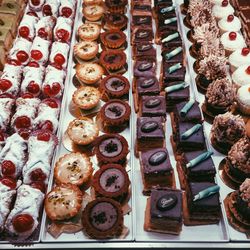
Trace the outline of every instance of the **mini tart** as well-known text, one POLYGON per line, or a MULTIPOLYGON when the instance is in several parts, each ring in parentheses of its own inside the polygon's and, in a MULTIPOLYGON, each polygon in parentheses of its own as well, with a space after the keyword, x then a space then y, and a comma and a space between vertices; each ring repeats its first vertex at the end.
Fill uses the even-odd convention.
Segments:
POLYGON ((45 210, 48 217, 52 220, 64 220, 69 219, 75 216, 79 211, 81 209, 83 196, 82 197, 82 193, 80 190, 76 185, 70 184, 61 184, 57 186, 56 186, 46 195, 45 200, 45 210))
POLYGON ((78 34, 81 40, 93 41, 98 39, 101 29, 99 25, 91 23, 86 23, 79 26, 78 30, 78 34))
POLYGON ((110 30, 103 33, 101 33, 100 37, 102 44, 106 47, 111 49, 115 49, 119 48, 124 44, 126 40, 126 36, 122 31, 118 30, 110 30))
POLYGON ((122 209, 120 204, 112 199, 103 197, 104 198, 98 198, 88 203, 84 210, 82 214, 82 220, 83 228, 86 234, 92 238, 97 239, 105 239, 117 237, 121 235, 123 228, 123 221, 124 221, 122 209))
POLYGON ((101 95, 98 89, 93 87, 85 86, 78 88, 73 94, 72 99, 73 103, 78 107, 84 110, 88 110, 92 109, 97 106, 100 100, 100 97, 101 95))
POLYGON ((125 11, 126 6, 128 3, 128 1, 126 0, 118 0, 120 1, 114 0, 105 0, 105 3, 107 7, 109 12, 116 13, 124 13, 125 11))
POLYGON ((103 105, 100 111, 100 116, 103 123, 108 126, 117 126, 121 125, 125 123, 130 120, 131 109, 128 103, 124 101, 122 101, 118 99, 114 99, 105 103, 105 105, 103 105))
POLYGON ((103 165, 95 174, 92 181, 92 185, 95 191, 96 196, 98 196, 110 198, 114 199, 119 202, 123 202, 125 199, 127 197, 130 183, 128 175, 124 167, 118 164, 106 164, 108 165, 103 165))
POLYGON ((110 75, 102 79, 101 83, 99 88, 102 96, 107 96, 109 100, 110 99, 114 98, 118 98, 118 99, 128 94, 129 92, 130 85, 128 79, 123 76, 119 75, 110 75))
POLYGON ((77 64, 76 67, 76 75, 78 79, 82 82, 86 84, 94 84, 99 81, 104 73, 103 67, 96 63, 87 63, 83 64, 77 64))
POLYGON ((90 118, 82 117, 77 118, 79 119, 75 119, 69 123, 67 130, 68 135, 73 142, 79 145, 87 145, 91 143, 98 137, 99 131, 97 126, 90 118))
POLYGON ((122 30, 126 28, 127 27, 128 19, 124 14, 123 14, 110 13, 105 15, 105 28, 109 30, 112 29, 117 29, 122 30))
POLYGON ((123 67, 126 63, 126 54, 122 51, 116 50, 118 51, 102 51, 102 52, 100 56, 100 64, 104 66, 107 70, 117 70, 123 67))
POLYGON ((84 7, 82 11, 82 12, 84 16, 88 21, 92 21, 94 22, 100 20, 102 17, 104 12, 104 8, 102 6, 98 5, 91 5, 84 7))
POLYGON ((80 186, 88 182, 92 176, 93 170, 92 164, 89 157, 84 154, 79 153, 74 153, 66 154, 60 158, 59 159, 56 163, 56 165, 54 171, 54 176, 56 183, 68 183, 80 186))
POLYGON ((82 41, 74 45, 74 50, 73 48, 74 54, 75 56, 83 60, 90 60, 96 57, 99 48, 97 43, 93 41, 82 41))
POLYGON ((104 134, 98 138, 97 142, 95 146, 95 151, 97 159, 99 163, 99 165, 102 165, 108 163, 118 163, 123 164, 126 160, 127 154, 129 153, 128 144, 125 138, 122 136, 118 134, 104 134))
POLYGON ((84 0, 83 3, 83 5, 87 6, 92 5, 102 5, 103 4, 103 0, 84 0))

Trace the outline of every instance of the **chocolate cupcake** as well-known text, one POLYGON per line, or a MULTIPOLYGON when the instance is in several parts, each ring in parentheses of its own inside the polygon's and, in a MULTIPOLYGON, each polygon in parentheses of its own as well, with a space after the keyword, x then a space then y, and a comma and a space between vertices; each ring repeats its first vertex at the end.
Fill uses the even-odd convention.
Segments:
POLYGON ((123 228, 123 214, 121 206, 119 203, 109 198, 99 198, 94 200, 87 204, 82 214, 82 219, 83 229, 86 234, 90 237, 96 239, 105 239, 117 237, 121 235, 123 228))
POLYGON ((128 0, 105 0, 106 7, 107 7, 109 12, 114 13, 119 13, 124 14, 126 9, 127 3, 128 5, 128 0))
POLYGON ((226 159, 226 168, 225 170, 229 177, 234 181, 234 180, 239 183, 242 183, 246 178, 250 178, 250 141, 248 137, 243 137, 245 138, 242 138, 233 145, 231 149, 228 153, 228 155, 226 159))
POLYGON ((103 33, 101 33, 100 38, 102 43, 106 48, 111 49, 118 49, 122 47, 122 48, 126 41, 126 36, 122 31, 118 30, 110 30, 103 33))
POLYGON ((99 89, 101 93, 102 99, 103 101, 107 101, 110 99, 116 99, 114 98, 121 99, 128 99, 128 95, 130 87, 130 85, 128 79, 123 76, 114 74, 116 75, 110 75, 102 79, 101 83, 100 84, 99 89))
POLYGON ((226 62, 226 58, 224 57, 220 57, 211 54, 207 57, 201 60, 199 64, 198 74, 196 78, 196 82, 199 92, 203 93, 204 94, 206 92, 207 88, 211 82, 217 79, 224 78, 225 78, 227 74, 226 62))
POLYGON ((107 30, 115 29, 122 30, 126 29, 128 21, 128 18, 123 14, 113 13, 109 13, 105 15, 104 20, 104 29, 107 30))
POLYGON ((235 90, 231 82, 226 78, 222 78, 224 79, 219 79, 214 81, 208 86, 207 91, 205 97, 205 102, 202 107, 203 112, 205 117, 209 121, 213 121, 213 120, 216 115, 225 113, 230 110, 230 108, 234 101, 235 97, 235 90))
POLYGON ((94 188, 96 197, 105 197, 113 199, 121 203, 125 202, 129 192, 129 187, 130 183, 128 175, 124 167, 118 164, 106 164, 108 165, 104 165, 94 174, 92 182, 92 187, 94 188))
POLYGON ((100 56, 100 64, 108 70, 113 71, 118 70, 125 66, 126 62, 126 54, 123 52, 118 50, 116 51, 112 51, 108 50, 110 51, 102 51, 101 55, 100 56))
POLYGON ((231 148, 233 144, 246 135, 246 129, 244 121, 240 116, 236 116, 232 114, 228 111, 227 113, 216 116, 213 122, 213 124, 211 130, 211 143, 214 148, 218 151, 226 155, 231 148))
POLYGON ((95 151, 96 155, 99 165, 110 163, 124 164, 126 162, 126 158, 129 152, 128 144, 125 138, 122 136, 118 134, 104 134, 97 139, 97 142, 95 146, 95 151))

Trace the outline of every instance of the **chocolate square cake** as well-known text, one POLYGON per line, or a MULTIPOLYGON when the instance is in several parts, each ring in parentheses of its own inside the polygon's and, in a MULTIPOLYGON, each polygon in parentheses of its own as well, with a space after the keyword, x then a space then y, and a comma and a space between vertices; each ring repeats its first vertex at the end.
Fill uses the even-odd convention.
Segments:
POLYGON ((140 116, 152 117, 163 116, 161 117, 166 117, 166 101, 164 96, 153 96, 147 97, 149 96, 143 96, 140 104, 139 111, 140 116))
POLYGON ((144 3, 136 3, 132 6, 131 10, 132 8, 132 15, 152 15, 152 8, 150 4, 144 3))
POLYGON ((164 49, 165 46, 174 46, 172 45, 178 46, 182 46, 182 40, 179 32, 174 30, 164 30, 166 31, 162 32, 161 36, 161 40, 162 48, 164 49))
POLYGON ((150 76, 152 77, 141 77, 135 80, 136 90, 136 91, 139 96, 143 96, 145 95, 149 96, 154 95, 159 95, 160 91, 160 87, 159 82, 155 76, 150 76))
POLYGON ((173 31, 177 32, 178 30, 178 28, 177 17, 158 17, 157 28, 158 37, 159 36, 161 37, 162 34, 164 34, 164 31, 173 31))
POLYGON ((183 48, 182 46, 178 46, 174 45, 175 46, 165 46, 161 55, 162 55, 162 60, 166 62, 176 62, 183 63, 184 61, 184 55, 183 48))
POLYGON ((166 148, 158 148, 146 152, 142 152, 140 155, 140 161, 141 171, 144 187, 144 194, 146 194, 148 190, 152 189, 154 187, 173 187, 174 182, 173 169, 170 160, 168 152, 166 148))
POLYGON ((156 64, 155 60, 146 59, 142 60, 143 59, 136 61, 134 65, 134 77, 146 77, 155 76, 156 72, 156 64))
POLYGON ((165 133, 163 125, 164 125, 164 119, 161 117, 140 117, 138 119, 137 117, 137 122, 136 143, 136 152, 141 151, 143 152, 156 148, 164 147, 165 139, 165 133))
POLYGON ((143 43, 139 43, 135 46, 133 46, 133 58, 134 60, 139 59, 145 59, 149 58, 155 60, 156 62, 156 49, 154 47, 152 43, 144 42, 143 43))
POLYGON ((208 188, 214 187, 218 186, 214 183, 208 182, 190 182, 187 188, 186 197, 187 198, 186 203, 184 206, 184 224, 187 225, 213 224, 218 223, 221 217, 221 212, 219 196, 219 191, 207 197, 195 200, 196 195, 198 195, 202 191, 206 190, 208 188))
POLYGON ((152 28, 152 17, 148 15, 143 16, 141 15, 133 15, 132 18, 132 27, 143 27, 152 28))
POLYGON ((148 198, 146 211, 145 214, 145 220, 144 229, 147 231, 152 231, 166 233, 179 235, 181 231, 183 223, 182 212, 182 193, 180 190, 166 189, 167 190, 161 189, 163 190, 152 190, 150 198, 148 198))
POLYGON ((162 72, 163 78, 164 83, 167 83, 175 81, 184 81, 185 79, 186 72, 186 68, 183 64, 181 61, 181 63, 175 62, 168 62, 164 60, 163 61, 163 68, 162 72))
POLYGON ((154 37, 154 35, 152 29, 153 28, 137 28, 136 26, 132 32, 132 44, 143 42, 152 42, 154 37))
POLYGON ((158 6, 157 11, 157 16, 161 18, 167 18, 176 17, 175 7, 176 9, 176 7, 172 5, 171 5, 162 4, 158 6))

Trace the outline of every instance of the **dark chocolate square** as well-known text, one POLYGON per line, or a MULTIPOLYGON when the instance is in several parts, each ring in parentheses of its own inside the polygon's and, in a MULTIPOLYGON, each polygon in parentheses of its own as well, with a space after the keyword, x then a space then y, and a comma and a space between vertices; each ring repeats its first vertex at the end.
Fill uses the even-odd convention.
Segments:
POLYGON ((242 10, 246 9, 250 9, 250 7, 249 0, 235 0, 236 5, 237 9, 242 10))
POLYGON ((173 1, 171 0, 154 0, 154 5, 155 7, 161 4, 163 5, 163 4, 167 6, 172 6, 173 5, 173 1))
POLYGON ((219 210, 220 208, 219 193, 216 193, 206 198, 201 199, 196 201, 193 201, 195 195, 196 195, 201 191, 209 187, 217 185, 215 183, 205 182, 191 182, 190 184, 189 182, 189 187, 190 191, 189 196, 190 197, 189 202, 189 210, 192 212, 200 212, 200 211, 209 213, 210 211, 219 210))
POLYGON ((145 78, 146 77, 141 77, 137 79, 136 80, 137 93, 139 96, 148 95, 146 96, 153 95, 159 95, 160 93, 160 87, 158 79, 154 76, 152 76, 145 78))
POLYGON ((180 33, 178 31, 172 30, 168 29, 170 30, 164 30, 164 31, 161 35, 162 47, 164 48, 166 46, 174 46, 172 45, 178 46, 182 46, 182 41, 180 33), (179 36, 167 42, 164 42, 164 39, 174 34, 176 34, 177 33, 178 35, 179 36))
POLYGON ((153 32, 151 28, 150 29, 148 28, 136 28, 132 31, 133 43, 148 42, 152 42, 154 36, 153 32))
POLYGON ((166 46, 163 51, 162 54, 162 58, 163 58, 162 60, 166 62, 176 62, 176 63, 178 62, 183 63, 184 59, 184 55, 183 48, 182 46, 178 46, 174 45, 175 46, 166 46), (167 59, 166 55, 171 52, 175 50, 176 49, 178 48, 182 48, 182 51, 181 51, 176 55, 168 59, 167 59))
POLYGON ((196 123, 197 122, 201 122, 202 118, 201 115, 201 111, 199 107, 199 103, 197 102, 195 102, 185 116, 182 116, 181 113, 182 108, 188 103, 186 102, 182 102, 177 104, 176 105, 174 111, 174 115, 176 115, 177 119, 180 121, 184 122, 189 121, 187 122, 192 122, 196 123))
POLYGON ((177 142, 180 147, 187 149, 189 149, 185 151, 191 151, 195 149, 203 149, 206 147, 204 134, 203 127, 203 126, 196 132, 192 134, 192 135, 185 139, 182 139, 181 135, 194 126, 194 123, 186 122, 179 122, 178 126, 179 130, 178 137, 177 135, 178 142, 177 142))
POLYGON ((153 96, 147 97, 149 96, 143 96, 142 99, 140 109, 140 114, 143 116, 149 117, 166 116, 166 104, 165 97, 163 96, 153 96))
POLYGON ((160 5, 159 5, 157 9, 158 17, 159 18, 169 18, 174 17, 176 16, 176 12, 175 9, 169 10, 167 12, 167 9, 170 9, 168 8, 172 6, 160 5))
POLYGON ((216 172, 215 168, 214 163, 211 157, 210 157, 204 161, 201 162, 193 167, 187 168, 186 168, 186 164, 200 155, 205 152, 208 152, 205 150, 201 150, 197 151, 187 152, 183 153, 183 157, 184 161, 183 167, 187 169, 187 174, 192 176, 193 175, 197 176, 197 180, 199 176, 199 174, 204 175, 206 174, 215 176, 216 172))
POLYGON ((162 220, 166 219, 168 220, 172 220, 181 222, 182 220, 182 192, 179 190, 174 190, 168 189, 170 190, 152 190, 150 200, 150 216, 152 219, 156 219, 158 218, 162 220), (174 207, 173 207, 168 210, 160 210, 157 205, 158 201, 165 195, 173 195, 177 198, 177 202, 174 207))
MULTIPOLYGON (((249 23, 250 21, 250 8, 249 9, 243 10, 240 12, 240 16, 241 20, 245 23, 249 23)), ((250 6, 250 4, 248 5, 250 6)))
POLYGON ((166 29, 167 31, 169 30, 177 32, 178 31, 178 27, 177 20, 173 22, 166 24, 165 25, 165 21, 169 18, 168 17, 164 18, 166 17, 163 17, 158 19, 157 28, 158 32, 161 32, 162 35, 166 29))
POLYGON ((137 4, 134 4, 133 8, 132 6, 133 11, 148 12, 152 12, 152 7, 148 4, 141 4, 135 3, 137 4))
POLYGON ((143 43, 139 43, 137 44, 133 47, 134 57, 139 58, 154 58, 152 59, 156 60, 156 50, 153 45, 152 43, 144 42, 143 43))
POLYGON ((132 25, 134 26, 138 26, 142 27, 143 26, 147 26, 152 27, 152 17, 148 15, 144 16, 140 15, 136 15, 132 17, 132 25))
POLYGON ((138 140, 143 139, 155 139, 153 140, 164 139, 165 137, 165 135, 163 127, 164 121, 162 117, 138 117, 137 120, 137 138, 138 140))
POLYGON ((168 69, 172 66, 178 63, 174 62, 167 62, 163 61, 163 76, 164 82, 182 81, 186 80, 185 79, 186 72, 186 68, 182 63, 181 66, 183 66, 179 69, 171 73, 168 72, 168 69))
POLYGON ((155 76, 156 72, 156 62, 154 60, 146 59, 140 59, 142 60, 137 60, 134 65, 134 77, 146 77, 155 76))
MULTIPOLYGON (((175 104, 180 102, 189 100, 190 94, 190 87, 188 86, 183 89, 182 89, 168 93, 166 93, 166 98, 167 106, 170 103, 175 104)), ((165 86, 163 87, 171 86, 181 83, 179 82, 173 82, 169 83, 164 83, 165 86)))
POLYGON ((141 159, 142 167, 144 174, 155 174, 169 172, 173 170, 170 160, 168 152, 166 148, 158 148, 146 152, 142 152, 141 155, 141 159), (158 164, 157 162, 158 160, 158 164))

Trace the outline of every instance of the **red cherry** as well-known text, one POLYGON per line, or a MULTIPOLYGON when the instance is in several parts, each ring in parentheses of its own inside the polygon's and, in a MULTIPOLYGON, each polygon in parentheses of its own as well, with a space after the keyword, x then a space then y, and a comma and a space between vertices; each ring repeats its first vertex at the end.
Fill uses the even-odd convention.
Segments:
POLYGON ((19 28, 19 35, 24 38, 28 38, 29 36, 30 31, 28 27, 27 26, 23 26, 19 28))
POLYGON ((38 128, 41 129, 48 130, 52 132, 53 132, 53 125, 51 121, 48 120, 46 121, 41 124, 40 123, 38 128))
POLYGON ((43 8, 43 14, 46 16, 52 16, 52 12, 51 7, 50 5, 44 5, 43 8))
POLYGON ((62 66, 55 63, 50 63, 50 65, 59 70, 62 70, 62 66))
POLYGON ((45 28, 40 28, 38 31, 38 36, 45 39, 46 38, 48 37, 48 32, 46 32, 45 28))
POLYGON ((228 5, 228 0, 223 0, 222 2, 222 6, 225 7, 228 5))
POLYGON ((241 53, 243 56, 247 56, 249 54, 250 50, 250 49, 245 47, 246 48, 243 48, 241 53))
POLYGON ((70 34, 69 32, 63 29, 60 29, 56 31, 56 35, 60 41, 65 42, 67 42, 69 40, 70 34))
POLYGON ((48 142, 49 141, 51 136, 50 133, 46 132, 42 133, 41 133, 37 135, 37 138, 38 140, 48 142))
POLYGON ((35 98, 34 97, 34 95, 30 93, 24 93, 21 97, 25 99, 35 98))
POLYGON ((34 81, 31 81, 27 87, 27 89, 30 93, 34 94, 34 95, 39 93, 40 89, 39 85, 34 81))
POLYGON ((0 79, 0 90, 4 92, 5 91, 6 91, 12 87, 12 83, 8 80, 6 79, 0 79))
POLYGON ((16 187, 16 181, 14 179, 7 177, 5 177, 1 179, 0 178, 0 182, 5 185, 12 189, 15 189, 16 187))
POLYGON ((250 75, 250 66, 248 66, 246 70, 246 73, 250 75))
POLYGON ((15 121, 15 124, 16 128, 29 128, 31 126, 31 122, 30 118, 29 118, 26 116, 19 116, 21 117, 17 117, 15 121))
POLYGON ((42 102, 48 105, 49 107, 54 108, 58 108, 58 104, 57 103, 54 99, 49 98, 47 99, 46 99, 42 102))
POLYGON ((46 187, 44 183, 40 181, 37 181, 33 182, 29 185, 32 187, 39 190, 43 193, 45 193, 46 187))
POLYGON ((227 20, 228 22, 232 22, 234 19, 234 15, 228 15, 227 20))
POLYGON ((16 66, 20 66, 21 64, 18 60, 14 59, 7 59, 7 64, 13 65, 16 66))
POLYGON ((61 13, 62 11, 62 16, 66 17, 67 18, 71 16, 73 11, 72 10, 71 8, 67 7, 63 7, 61 13))
POLYGON ((2 175, 5 176, 13 176, 15 174, 16 170, 15 164, 13 162, 8 160, 4 160, 1 165, 2 167, 2 175))
POLYGON ((31 16, 38 17, 37 13, 33 11, 28 11, 26 14, 31 16))
POLYGON ((40 0, 31 0, 31 3, 35 6, 39 6, 40 2, 40 0))
POLYGON ((31 58, 32 58, 37 61, 41 60, 43 56, 44 55, 40 52, 42 51, 36 50, 32 50, 31 53, 31 58))
POLYGON ((42 181, 46 180, 47 176, 48 175, 44 174, 44 173, 40 168, 38 169, 37 169, 31 172, 30 175, 31 181, 42 181))
POLYGON ((15 98, 12 94, 6 93, 2 93, 4 94, 0 94, 0 98, 8 98, 15 99, 15 98))
POLYGON ((43 91, 44 89, 44 93, 48 96, 53 96, 51 97, 55 96, 60 92, 61 88, 59 83, 54 83, 52 84, 52 88, 48 85, 44 86, 43 91))
POLYGON ((62 54, 58 53, 59 54, 56 54, 54 58, 54 62, 58 64, 59 65, 63 65, 65 62, 66 61, 64 56, 62 54))
POLYGON ((19 128, 18 133, 24 140, 28 140, 31 133, 31 130, 27 129, 20 129, 19 128))
POLYGON ((27 66, 32 67, 39 68, 39 63, 38 63, 34 61, 30 62, 29 62, 27 66))
POLYGON ((21 233, 31 230, 34 224, 34 220, 32 216, 28 214, 20 214, 16 216, 12 219, 13 226, 16 232, 21 233))
POLYGON ((229 35, 229 39, 231 40, 235 40, 237 37, 237 33, 235 32, 230 32, 229 35))
POLYGON ((27 61, 29 57, 29 55, 24 51, 20 51, 18 52, 17 52, 16 56, 19 61, 23 63, 27 61))

